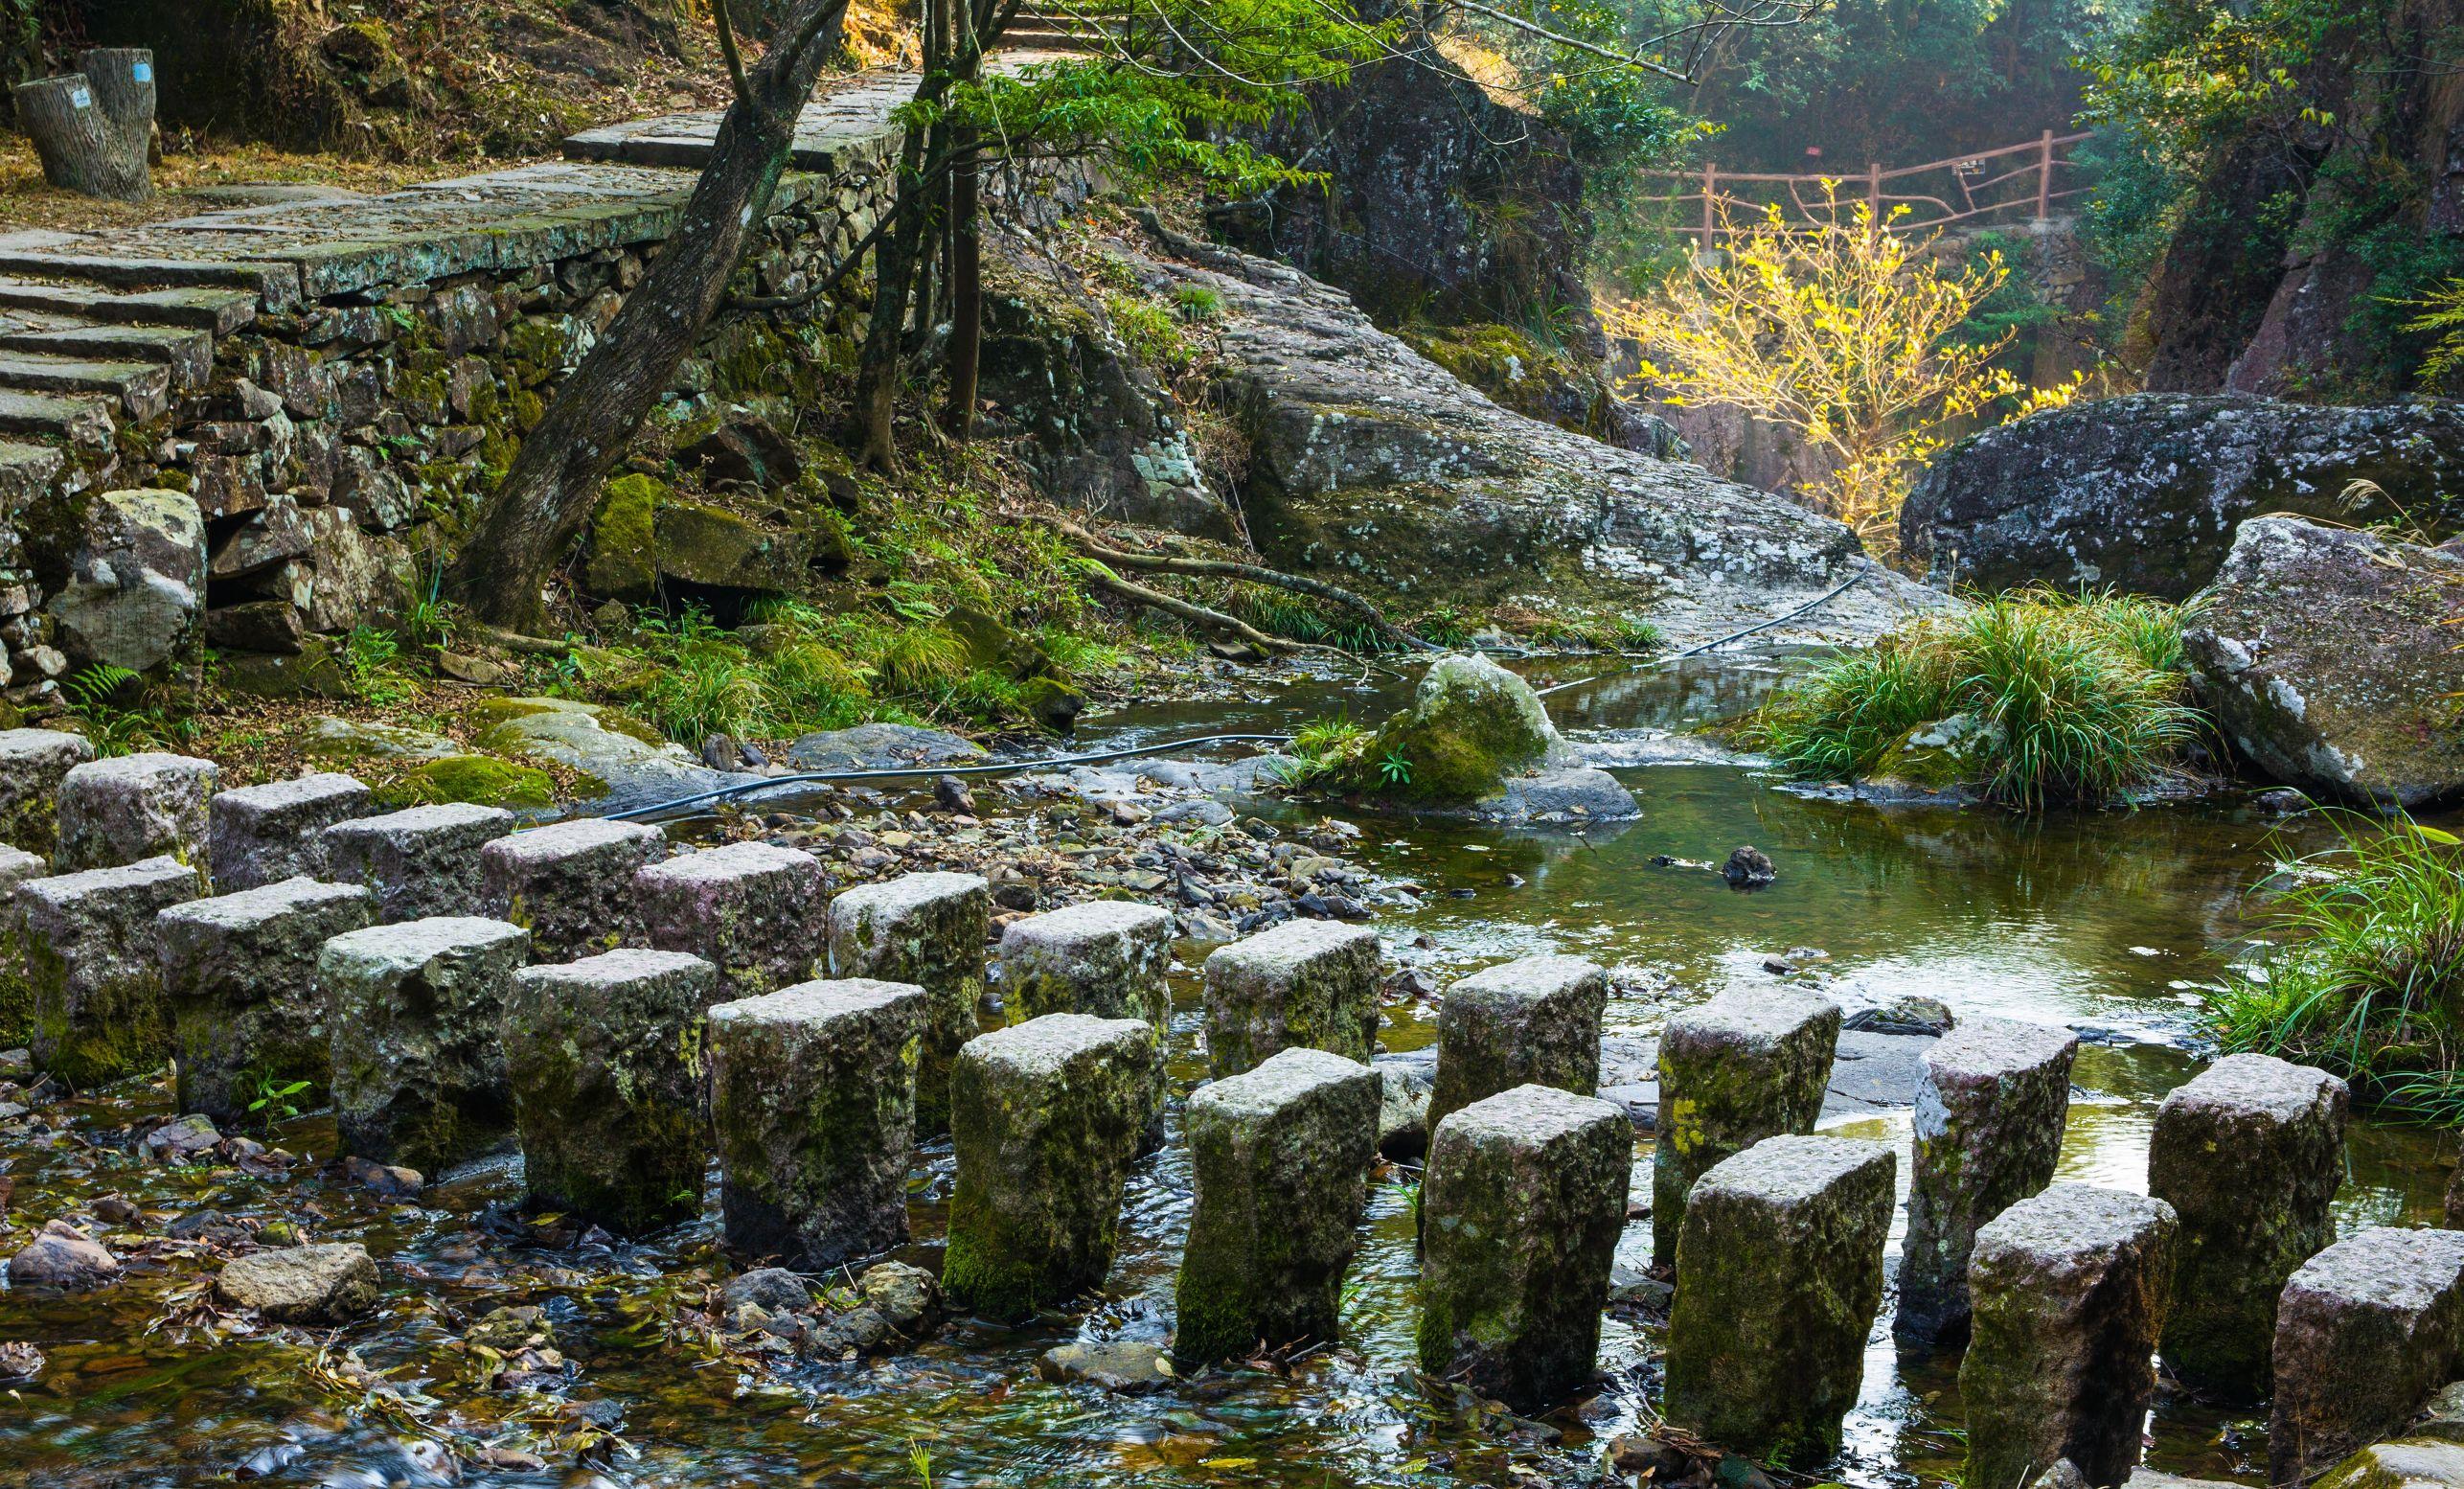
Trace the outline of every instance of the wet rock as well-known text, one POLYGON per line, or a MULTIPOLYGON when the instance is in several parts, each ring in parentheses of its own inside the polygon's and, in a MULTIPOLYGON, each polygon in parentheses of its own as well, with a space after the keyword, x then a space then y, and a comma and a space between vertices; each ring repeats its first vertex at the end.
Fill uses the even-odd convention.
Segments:
POLYGON ((1810 1134, 1821 1111, 1837 1045, 1841 1010, 1826 998, 1790 989, 1752 993, 1728 992, 1669 1019, 1657 1051, 1659 1087, 1655 1122, 1653 1222, 1654 1265, 1673 1264, 1690 1191, 1697 1180, 1718 1163, 1771 1136, 1810 1134))
POLYGON ((140 1149, 149 1160, 170 1165, 180 1165, 209 1155, 222 1139, 212 1120, 200 1114, 179 1117, 155 1129, 146 1135, 140 1149))
POLYGON ((812 1312, 814 1300, 798 1273, 781 1267, 765 1267, 747 1271, 730 1279, 720 1290, 721 1308, 731 1314, 744 1307, 756 1307, 768 1314, 792 1314, 812 1312))
POLYGON ((1196 1192, 1177 1280, 1175 1357, 1185 1365, 1210 1363, 1260 1348, 1280 1349, 1335 1338, 1344 1274, 1353 1257, 1376 1133, 1380 1082, 1369 1066, 1320 1049, 1294 1046, 1275 1054, 1244 1072, 1202 1086, 1189 1100, 1185 1124, 1196 1192))
POLYGON ((327 827, 366 814, 370 790, 351 775, 327 772, 306 775, 290 781, 223 790, 209 803, 209 836, 212 875, 217 890, 226 894, 274 883, 298 876, 323 878, 328 855, 322 835, 327 827))
POLYGON ((559 965, 525 967, 513 978, 504 1027, 507 1074, 531 1202, 631 1236, 698 1214, 707 1149, 702 1125, 701 1016, 718 993, 716 971, 698 958, 675 952, 627 949, 559 965))
POLYGON ((1843 1032, 1940 1036, 1951 1033, 1956 1021, 1947 1003, 1922 995, 1901 995, 1879 1006, 1858 1010, 1843 1020, 1843 1032))
POLYGON ((897 768, 979 763, 986 757, 983 748, 958 736, 943 731, 894 723, 869 723, 847 729, 808 734, 790 744, 787 755, 798 769, 810 771, 897 768))
POLYGON ((2318 1489, 2456 1489, 2464 1484, 2464 1444, 2437 1437, 2409 1437, 2378 1443, 2357 1452, 2318 1482, 2318 1489))
POLYGON ((1837 1451, 1845 1413, 1858 1398, 1864 1346, 1882 1295, 1884 1246, 1894 1206, 1897 1155, 1882 1143, 1792 1134, 1770 1137, 1712 1167, 1696 1181, 1685 1206, 1668 1338, 1666 1415, 1674 1425, 1755 1460, 1782 1462, 1827 1458, 1837 1451))
POLYGON ((286 1323, 343 1323, 371 1310, 380 1294, 380 1278, 374 1260, 364 1247, 353 1242, 263 1249, 231 1260, 217 1276, 216 1289, 218 1298, 229 1306, 255 1310, 269 1320, 286 1323))
POLYGON ((0 841, 0 1047, 18 1049, 31 1038, 33 1027, 33 991, 27 976, 26 951, 14 896, 19 885, 49 874, 48 860, 0 841))
POLYGON ((491 840, 481 847, 480 913, 522 926, 532 933, 534 957, 542 961, 567 961, 636 941, 635 877, 661 849, 665 837, 656 826, 586 817, 556 823, 491 840))
POLYGON ((2345 1083, 2321 1070, 2253 1053, 2226 1056, 2166 1097, 2156 1117, 2148 1157, 2148 1192, 2173 1205, 2181 1222, 2175 1289, 2160 1345, 2166 1368, 2189 1386, 2218 1398, 2246 1404, 2264 1399, 2270 1388, 2278 1296, 2296 1269, 2336 1238, 2332 1202, 2341 1182, 2349 1095, 2345 1083))
POLYGON ((935 780, 933 790, 936 804, 944 811, 959 814, 975 814, 977 808, 973 793, 965 781, 955 775, 942 775, 935 780))
POLYGON ((514 976, 528 957, 528 932, 504 922, 476 918, 442 917, 367 928, 327 941, 319 956, 317 980, 326 992, 333 1071, 332 1093, 336 1128, 345 1151, 354 1156, 435 1171, 480 1155, 510 1134, 513 1123, 502 1032, 514 976))
POLYGON ((921 1268, 894 1261, 879 1263, 865 1270, 857 1279, 857 1293, 900 1334, 910 1339, 922 1338, 938 1318, 941 1309, 940 1284, 933 1274, 921 1268))
POLYGON ((1750 844, 1734 849, 1723 865, 1722 876, 1732 888, 1760 888, 1774 882, 1777 877, 1776 869, 1768 856, 1750 844))
POLYGON ((645 938, 655 948, 700 956, 719 970, 723 996, 752 998, 809 979, 821 954, 826 889, 821 863, 808 853, 757 842, 741 842, 672 858, 643 869, 634 880, 645 938))
POLYGON ((961 1051, 952 1075, 952 1123, 957 1164, 942 1285, 954 1306, 1005 1321, 1024 1320, 1042 1307, 1061 1305, 1101 1283, 1111 1263, 1127 1174, 1160 1100, 1158 1043, 1153 1026, 1139 1019, 1100 1019, 1060 1012, 971 1040, 961 1051))
POLYGON ((1626 821, 1640 815, 1640 807, 1631 791, 1606 770, 1585 767, 1564 767, 1508 779, 1498 792, 1476 803, 1471 814, 1476 819, 1505 825, 1559 825, 1626 821))
POLYGON ((907 1239, 906 1178, 914 1154, 914 1076, 927 1018, 929 995, 913 984, 847 979, 803 983, 776 994, 717 1005, 709 1013, 712 1109, 721 1174, 721 1208, 728 1244, 741 1254, 782 1256, 799 1268, 824 1270, 888 1249, 907 1239))
POLYGON ((566 767, 608 787, 607 793, 593 804, 593 810, 603 813, 747 781, 745 774, 709 769, 688 751, 612 706, 570 699, 531 697, 492 699, 481 704, 477 717, 491 722, 477 739, 482 747, 507 756, 566 767))
POLYGON ((167 856, 122 867, 94 869, 28 881, 17 887, 15 903, 25 939, 34 1027, 31 1046, 36 1065, 79 1089, 156 1067, 170 1051, 170 1032, 153 922, 161 910, 198 897, 197 875, 192 867, 167 856))
POLYGON ((881 1311, 867 1305, 860 1305, 831 1316, 810 1334, 806 1352, 815 1358, 845 1361, 878 1349, 891 1341, 896 1333, 881 1311))
POLYGON ((73 767, 95 759, 94 747, 83 736, 55 730, 27 728, 0 730, 0 842, 49 860, 56 854, 57 841, 57 796, 62 780, 73 767))
POLYGON ((1496 795, 1508 779, 1561 761, 1564 750, 1537 693, 1520 678, 1477 653, 1438 657, 1420 679, 1411 707, 1388 720, 1361 752, 1352 773, 1335 781, 1339 787, 1405 801, 1467 804, 1496 795), (1408 762, 1407 778, 1390 781, 1384 764, 1389 758, 1408 762))
POLYGON ((2377 1228, 2363 1230, 2317 1252, 2293 1273, 2279 1299, 2273 1353, 2274 1392, 2270 1430, 2270 1482, 2279 1485, 2300 1484, 2374 1439, 2400 1431, 2452 1371, 2464 1339, 2464 1231, 2377 1228))
POLYGON ((0 1344, 0 1380, 30 1382, 38 1378, 46 1367, 48 1362, 40 1350, 32 1344, 21 1340, 12 1340, 0 1344))
POLYGON ((48 1221, 31 1243, 11 1256, 6 1269, 11 1287, 35 1287, 74 1293, 95 1291, 119 1280, 123 1267, 119 1258, 100 1244, 61 1220, 48 1221))
POLYGON ((1047 1380, 1066 1384, 1088 1384, 1116 1394, 1146 1394, 1166 1388, 1175 1383, 1174 1368, 1164 1344, 1143 1340, 1114 1340, 1100 1342, 1072 1342, 1050 1349, 1038 1359, 1038 1373, 1047 1380))
POLYGON ((2222 567, 2184 626, 2184 653, 2202 699, 2234 744, 2269 777, 2326 798, 2415 810, 2464 795, 2464 736, 2448 727, 2443 698, 2464 688, 2464 654, 2456 652, 2452 618, 2464 614, 2464 557, 2364 532, 2270 515, 2243 522, 2222 567))
POLYGON ((1964 1333, 1969 1316, 1968 1272, 1976 1228, 2052 1181, 2064 1134, 2077 1038, 2065 1030, 2002 1019, 1975 1017, 1927 1051, 1915 1107, 1913 1174, 1894 1329, 1903 1337, 1929 1342, 1964 1333))
POLYGON ((1421 1368, 1527 1412, 1545 1409, 1591 1379, 1617 1238, 1624 1226, 1632 1144, 1632 1127, 1614 1104, 1543 1086, 1524 1084, 1447 1114, 1435 1127, 1422 1196, 1424 1256, 1417 1348, 1421 1368))
POLYGON ((1380 1054, 1371 1062, 1381 1082, 1378 1132, 1378 1151, 1384 1157, 1400 1160, 1415 1159, 1426 1152, 1429 1132, 1428 1114, 1433 1091, 1434 1062, 1380 1054))
POLYGON ((120 866, 157 857, 170 857, 188 866, 202 880, 207 872, 208 802, 219 771, 211 761, 161 753, 142 753, 84 763, 68 770, 59 787, 57 866, 64 871, 120 866))
POLYGON ((1170 996, 1164 976, 1171 963, 1171 915, 1153 906, 1120 901, 1093 901, 1016 920, 1004 930, 1000 945, 1004 998, 1019 1020, 1055 1013, 1076 1013, 1098 1019, 1143 1018, 1161 1035, 1168 1018, 1170 996))
POLYGON ((828 911, 830 966, 835 975, 869 977, 922 986, 929 997, 926 1023, 916 1077, 916 1127, 919 1136, 936 1136, 948 1131, 948 1073, 960 1046, 980 1031, 978 1011, 986 985, 986 952, 992 904, 988 882, 972 874, 925 873, 847 889, 833 899, 828 911))
POLYGON ((1299 1047, 1328 1051, 1354 1062, 1367 1061, 1376 1053, 1380 941, 1373 930, 1321 921, 1294 920, 1212 952, 1204 964, 1207 1048, 1212 1072, 1218 1080, 1252 1068, 1285 1048, 1299 1047))
POLYGON ((483 903, 481 849, 488 843, 513 832, 514 814, 502 809, 464 803, 424 806, 328 827, 320 839, 328 857, 327 875, 332 882, 364 885, 375 895, 377 920, 387 923, 475 915, 483 903))
POLYGON ((344 1158, 341 1165, 342 1174, 348 1181, 387 1198, 406 1198, 414 1196, 424 1186, 424 1176, 415 1169, 397 1165, 381 1164, 361 1157, 352 1156, 344 1158))
POLYGON ((316 971, 320 949, 328 939, 368 926, 374 913, 371 896, 361 888, 293 878, 276 883, 172 906, 161 912, 156 924, 181 1108, 236 1127, 262 1114, 248 1111, 263 1089, 308 1081, 309 1093, 293 1103, 304 1111, 320 1104, 331 1078, 331 1048, 316 971))
POLYGON ((2114 1485, 2128 1478, 2139 1456, 2142 1431, 2156 1383, 2151 1355, 2165 1313, 2179 1223, 2164 1202, 2090 1186, 2060 1184, 2019 1202, 1977 1230, 1971 1265, 1972 1339, 1960 1368, 1959 1386, 1969 1419, 1967 1482, 2029 1483, 2060 1460, 2069 1459, 2089 1485, 2114 1485))
POLYGON ((1439 1006, 1438 1052, 1426 1123, 1432 1134, 1449 1114, 1499 1092, 1529 1083, 1588 1096, 1598 1084, 1601 1020, 1607 998, 1607 975, 1600 966, 1577 957, 1541 954, 1490 967, 1454 982, 1439 1006))

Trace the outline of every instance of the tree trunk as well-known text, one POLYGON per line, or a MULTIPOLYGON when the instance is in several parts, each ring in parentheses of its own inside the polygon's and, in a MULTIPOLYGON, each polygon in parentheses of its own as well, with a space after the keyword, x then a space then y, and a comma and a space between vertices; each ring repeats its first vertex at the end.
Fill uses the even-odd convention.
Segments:
POLYGON ((953 131, 952 145, 957 153, 952 192, 949 312, 952 330, 947 376, 947 401, 943 424, 951 436, 963 442, 970 437, 978 391, 983 316, 981 261, 980 182, 976 134, 971 128, 953 131))
POLYGON ((139 201, 151 195, 148 148, 154 107, 151 53, 140 50, 89 51, 81 60, 89 71, 15 85, 11 91, 19 127, 34 143, 47 181, 57 187, 106 199, 139 201))
POLYGON ((766 218, 778 182, 791 160, 795 122, 816 80, 843 0, 798 0, 721 120, 709 156, 674 233, 521 448, 452 571, 453 587, 481 620, 515 630, 529 629, 544 609, 543 584, 596 504, 605 475, 663 390, 670 386, 719 302, 748 241, 766 218))

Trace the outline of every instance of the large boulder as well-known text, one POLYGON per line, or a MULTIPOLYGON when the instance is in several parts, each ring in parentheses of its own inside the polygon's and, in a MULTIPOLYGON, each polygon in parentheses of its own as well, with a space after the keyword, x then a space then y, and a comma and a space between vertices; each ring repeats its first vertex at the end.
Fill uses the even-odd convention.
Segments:
POLYGON ((2185 653, 2202 698, 2233 743, 2263 771, 2287 784, 2341 800, 2419 808, 2464 796, 2464 738, 2453 729, 2451 699, 2464 689, 2464 658, 2452 619, 2464 613, 2464 557, 2367 533, 2272 515, 2243 522, 2214 584, 2202 593, 2184 632, 2185 653))
POLYGON ((2464 403, 2424 401, 2361 407, 2308 406, 2254 397, 2146 394, 2079 403, 1984 430, 1937 458, 1910 493, 1901 514, 1901 546, 1964 584, 1996 589, 2035 583, 2109 585, 2179 601, 2208 583, 2224 560, 2238 523, 2259 514, 2291 513, 2364 524, 2383 517, 2427 523, 2464 518, 2464 403), (2346 493, 2359 480, 2374 484, 2348 499, 2346 493))
POLYGON ((145 674, 182 658, 194 647, 203 607, 207 563, 205 523, 194 500, 183 492, 150 489, 103 492, 85 506, 65 579, 48 607, 56 621, 62 649, 75 663, 115 666, 145 674))

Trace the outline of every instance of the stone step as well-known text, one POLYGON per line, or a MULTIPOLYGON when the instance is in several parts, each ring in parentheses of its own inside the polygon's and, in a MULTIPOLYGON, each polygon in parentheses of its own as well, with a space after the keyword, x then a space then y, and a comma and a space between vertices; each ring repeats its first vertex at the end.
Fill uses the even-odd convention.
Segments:
POLYGON ((85 286, 0 278, 0 308, 77 316, 89 321, 128 325, 179 327, 226 335, 255 319, 258 298, 247 290, 205 287, 177 288, 117 294, 85 286))
POLYGON ((0 434, 30 435, 57 439, 76 446, 100 448, 107 446, 116 425, 109 402, 103 399, 15 391, 0 386, 0 434))
POLYGON ((173 385, 183 390, 202 387, 211 378, 215 341, 211 332, 132 325, 91 325, 48 329, 0 329, 0 351, 40 354, 80 358, 104 357, 168 366, 173 385))
POLYGON ((56 447, 0 440, 0 510, 15 509, 47 490, 65 463, 64 451, 56 447))
POLYGON ((0 353, 0 388, 49 394, 107 394, 117 398, 130 418, 142 421, 157 418, 168 409, 171 369, 162 364, 92 359, 30 353, 0 353))
POLYGON ((19 247, 0 246, 0 275, 66 278, 110 288, 149 290, 204 287, 250 291, 268 310, 280 311, 296 309, 302 300, 297 265, 285 263, 253 263, 110 256, 57 250, 32 251, 19 247))

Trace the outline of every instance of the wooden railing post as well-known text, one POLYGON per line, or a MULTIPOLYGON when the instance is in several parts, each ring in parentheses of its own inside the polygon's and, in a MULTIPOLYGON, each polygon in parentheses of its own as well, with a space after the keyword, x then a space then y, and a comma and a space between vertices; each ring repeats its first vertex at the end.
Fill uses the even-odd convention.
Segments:
POLYGON ((1704 168, 1702 186, 1702 221, 1701 232, 1703 251, 1707 252, 1713 247, 1713 240, 1717 185, 1717 166, 1706 161, 1704 168))
POLYGON ((2035 216, 2036 219, 2041 221, 2048 218, 2052 189, 2053 149, 2054 134, 2052 129, 2046 127, 2042 134, 2040 144, 2040 178, 2035 216))
POLYGON ((1882 168, 1879 163, 1869 163, 1866 199, 1869 214, 1873 222, 1879 225, 1882 220, 1882 168))

